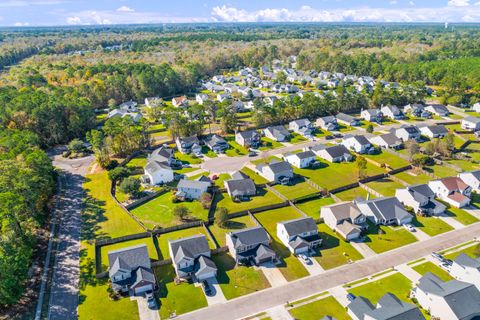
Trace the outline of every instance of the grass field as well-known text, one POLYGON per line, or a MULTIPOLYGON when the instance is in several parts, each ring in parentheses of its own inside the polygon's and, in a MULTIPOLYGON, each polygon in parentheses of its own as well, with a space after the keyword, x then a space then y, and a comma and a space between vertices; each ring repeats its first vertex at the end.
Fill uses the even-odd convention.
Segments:
POLYGON ((248 154, 248 150, 244 147, 239 144, 235 141, 235 137, 234 135, 230 135, 226 137, 225 138, 225 139, 231 147, 225 151, 225 154, 230 157, 247 155, 248 154))
POLYGON ((281 194, 290 200, 296 199, 305 196, 317 193, 320 191, 301 179, 296 179, 300 181, 298 181, 291 185, 282 185, 278 184, 272 187, 276 190, 281 194))
POLYGON ((316 320, 321 319, 326 316, 331 316, 338 320, 346 320, 351 319, 348 315, 346 311, 338 301, 334 297, 330 296, 329 297, 306 304, 289 310, 289 313, 297 320, 316 320))
POLYGON ((190 154, 184 154, 178 151, 174 153, 176 159, 180 161, 185 164, 200 164, 202 163, 202 159, 190 154))
POLYGON ((201 220, 205 221, 208 220, 208 210, 203 208, 199 201, 187 201, 175 203, 171 202, 172 196, 172 192, 167 192, 131 210, 132 215, 133 214, 149 227, 152 228, 156 225, 163 227, 166 227, 182 223, 173 213, 174 208, 178 206, 186 206, 190 211, 188 220, 201 220))
POLYGON ((471 257, 472 258, 476 259, 480 258, 480 244, 475 244, 473 245, 468 247, 464 249, 445 255, 445 258, 453 260, 459 255, 462 253, 464 253, 471 257))
POLYGON ((394 294, 400 299, 406 302, 411 302, 408 296, 411 290, 412 286, 411 281, 400 273, 395 273, 394 275, 388 276, 348 290, 348 291, 356 296, 361 296, 367 298, 375 305, 380 299, 384 295, 388 292, 394 294))
POLYGON ((395 194, 396 189, 400 189, 405 187, 401 184, 388 178, 384 178, 375 181, 369 182, 366 185, 379 193, 384 196, 394 196, 395 194))
POLYGON ((276 251, 278 258, 283 262, 277 266, 287 280, 290 281, 310 275, 309 273, 298 259, 294 256, 291 253, 278 238, 276 234, 276 226, 278 222, 285 221, 302 217, 296 210, 291 207, 287 207, 279 209, 271 210, 256 214, 255 216, 270 235, 272 238, 272 249, 276 251))
POLYGON ((255 184, 263 184, 268 182, 265 178, 260 175, 256 173, 251 169, 247 167, 245 167, 241 169, 241 173, 242 172, 247 175, 253 180, 255 184))
POLYGON ((168 243, 169 240, 174 240, 202 234, 206 236, 209 245, 212 250, 215 246, 210 239, 208 235, 206 230, 202 227, 195 227, 193 228, 185 229, 167 233, 158 236, 158 245, 160 250, 161 260, 169 258, 169 254, 168 243))
POLYGON ((305 202, 299 203, 296 204, 297 207, 309 216, 316 220, 320 218, 320 209, 322 206, 326 206, 334 203, 335 201, 330 197, 326 197, 324 198, 319 198, 314 200, 310 200, 305 202))
POLYGON ((453 217, 458 221, 463 224, 466 225, 472 224, 479 221, 477 218, 471 215, 465 211, 461 209, 450 206, 448 203, 441 201, 445 206, 446 204, 447 210, 444 212, 448 215, 453 217))
POLYGON ((358 197, 361 197, 365 199, 366 199, 368 195, 371 200, 372 199, 376 197, 375 196, 371 194, 369 196, 369 193, 364 189, 360 187, 356 187, 356 188, 349 189, 335 194, 337 197, 344 201, 351 201, 358 197))
POLYGON ((394 229, 390 227, 386 226, 376 226, 369 222, 368 233, 365 242, 371 249, 377 253, 382 253, 417 241, 416 239, 410 232, 403 228, 398 228, 394 229), (384 234, 379 234, 379 229, 383 230, 384 234))
POLYGON ((424 168, 424 170, 432 173, 436 176, 440 178, 456 176, 458 173, 458 172, 451 168, 439 165, 435 165, 431 166, 428 166, 424 168))
POLYGON ((306 138, 299 134, 295 133, 291 133, 291 137, 289 142, 293 144, 295 144, 303 142, 307 140, 306 138))
POLYGON ((446 232, 453 230, 454 228, 440 219, 435 217, 423 217, 417 216, 414 218, 413 225, 418 228, 427 234, 433 236, 446 232))
POLYGON ((257 196, 251 197, 249 201, 234 202, 230 196, 226 193, 216 193, 216 207, 224 207, 228 209, 230 213, 238 212, 261 207, 264 206, 283 202, 283 200, 273 193, 265 188, 261 188, 257 186, 257 196))
POLYGON ((257 224, 253 220, 248 214, 244 216, 235 218, 228 220, 227 224, 223 227, 220 227, 216 224, 212 224, 209 229, 213 235, 217 242, 219 246, 226 246, 226 233, 233 231, 251 227, 255 226, 257 224))
POLYGON ((416 174, 412 171, 406 171, 399 173, 395 174, 395 178, 396 177, 404 181, 410 185, 421 184, 427 183, 434 179, 424 174, 416 174))
POLYGON ((377 154, 371 155, 363 155, 364 157, 372 160, 375 161, 380 164, 386 164, 392 168, 393 169, 397 169, 409 165, 408 161, 400 157, 395 155, 388 152, 382 152, 377 154))
POLYGON ((436 265, 432 262, 429 261, 424 263, 412 267, 412 269, 416 271, 423 276, 424 275, 428 272, 430 272, 434 274, 444 281, 448 281, 453 279, 448 272, 442 269, 436 265))
POLYGON ((447 161, 447 162, 460 168, 464 171, 469 171, 478 170, 480 167, 479 165, 467 160, 455 159, 453 160, 451 160, 447 161))
POLYGON ((273 140, 266 137, 262 137, 261 139, 262 145, 258 149, 262 151, 273 149, 277 149, 278 148, 283 147, 283 144, 279 142, 273 140))

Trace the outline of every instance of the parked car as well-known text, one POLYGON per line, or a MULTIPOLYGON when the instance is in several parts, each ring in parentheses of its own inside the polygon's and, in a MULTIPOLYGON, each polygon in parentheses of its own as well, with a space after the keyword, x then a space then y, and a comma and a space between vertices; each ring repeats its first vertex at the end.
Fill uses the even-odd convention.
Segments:
POLYGON ((253 151, 250 151, 248 154, 249 157, 253 157, 257 155, 257 153, 253 151))
POLYGON ((205 295, 209 296, 213 296, 213 290, 212 286, 208 283, 209 282, 205 280, 203 281, 202 282, 202 288, 205 293, 205 295))
POLYGON ((147 304, 150 309, 156 308, 157 306, 157 305, 153 292, 152 293, 151 291, 146 293, 145 297, 147 301, 147 304))
POLYGON ((433 251, 431 255, 436 259, 441 262, 444 262, 445 260, 445 259, 441 254, 434 252, 433 251))
POLYGON ((349 292, 346 296, 347 300, 351 302, 353 302, 356 298, 356 296, 354 294, 350 293, 349 292))
POLYGON ((415 227, 411 224, 405 224, 404 226, 407 230, 411 232, 415 232, 416 231, 415 227))
POLYGON ((310 265, 312 264, 312 262, 310 258, 304 254, 299 254, 299 257, 305 264, 310 265))
POLYGON ((445 262, 441 264, 440 263, 440 267, 445 270, 449 272, 450 272, 451 264, 449 264, 445 262))
POLYGON ((449 259, 445 259, 444 262, 444 263, 450 266, 453 264, 453 261, 449 259))
POLYGON ((331 140, 335 138, 331 135, 329 135, 325 136, 326 141, 327 140, 331 140))

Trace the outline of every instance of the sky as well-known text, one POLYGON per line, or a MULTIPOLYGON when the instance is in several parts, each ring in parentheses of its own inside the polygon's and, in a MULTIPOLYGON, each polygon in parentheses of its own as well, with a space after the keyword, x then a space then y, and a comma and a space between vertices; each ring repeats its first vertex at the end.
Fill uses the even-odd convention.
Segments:
POLYGON ((352 0, 206 0, 0 0, 0 26, 32 26, 77 25, 134 24, 196 22, 480 22, 480 0, 372 0, 368 1, 352 0))

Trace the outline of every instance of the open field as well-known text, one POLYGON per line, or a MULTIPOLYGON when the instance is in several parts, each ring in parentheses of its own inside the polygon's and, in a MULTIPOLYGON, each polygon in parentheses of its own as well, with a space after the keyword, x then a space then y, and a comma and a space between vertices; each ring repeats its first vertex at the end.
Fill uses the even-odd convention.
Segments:
POLYGON ((385 151, 377 154, 371 155, 363 155, 364 157, 372 160, 382 165, 387 165, 393 169, 397 169, 409 165, 408 161, 400 157, 385 151))
POLYGON ((351 201, 355 199, 356 198, 361 197, 365 199, 368 197, 372 199, 376 197, 372 194, 369 194, 366 190, 360 187, 356 187, 354 188, 339 192, 334 194, 343 201, 351 201))
POLYGON ((421 184, 427 183, 433 179, 427 175, 423 174, 415 174, 413 171, 409 170, 411 171, 406 171, 399 173, 395 174, 395 178, 396 177, 402 180, 410 185, 421 184))
POLYGON ((277 191, 284 196, 290 200, 296 199, 305 196, 314 194, 320 191, 313 187, 311 185, 304 181, 302 183, 301 179, 297 179, 297 181, 292 182, 295 184, 287 185, 282 185, 278 184, 272 187, 277 191))
POLYGON ((396 189, 400 189, 405 187, 401 184, 395 181, 388 178, 384 178, 375 181, 369 182, 366 185, 379 193, 384 196, 394 196, 395 194, 396 189))

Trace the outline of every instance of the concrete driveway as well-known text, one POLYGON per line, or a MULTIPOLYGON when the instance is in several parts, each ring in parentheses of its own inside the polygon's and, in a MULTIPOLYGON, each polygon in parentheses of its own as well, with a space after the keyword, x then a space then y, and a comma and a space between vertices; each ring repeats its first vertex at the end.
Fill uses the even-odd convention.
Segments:
POLYGON ((308 271, 310 275, 316 275, 321 273, 325 271, 324 270, 318 262, 317 260, 312 257, 310 257, 311 264, 308 264, 303 261, 303 259, 299 258, 298 259, 307 270, 308 271))
POLYGON ((209 306, 212 305, 226 302, 227 300, 224 295, 222 290, 216 278, 211 278, 213 279, 208 279, 207 282, 213 287, 214 295, 212 296, 208 296, 205 294, 206 299, 209 306))
POLYGON ((137 301, 137 303, 139 314, 139 319, 142 320, 160 320, 159 310, 158 305, 158 301, 157 303, 157 307, 151 310, 148 306, 147 300, 145 297, 141 296, 134 296, 130 299, 137 301))
POLYGON ((272 263, 265 263, 258 267, 263 273, 269 282, 272 287, 277 287, 282 286, 288 283, 288 282, 283 275, 279 269, 275 267, 276 266, 272 263))

